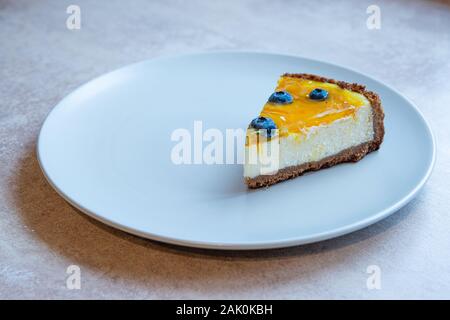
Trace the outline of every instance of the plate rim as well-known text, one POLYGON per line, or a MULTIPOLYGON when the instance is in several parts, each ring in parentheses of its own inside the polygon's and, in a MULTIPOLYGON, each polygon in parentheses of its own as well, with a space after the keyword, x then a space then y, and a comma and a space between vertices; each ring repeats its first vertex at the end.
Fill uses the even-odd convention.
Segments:
POLYGON ((45 178, 52 188, 68 203, 90 217, 111 227, 133 235, 154 241, 185 247, 219 250, 260 250, 292 247, 321 241, 338 237, 367 227, 391 215, 411 201, 424 186, 431 175, 435 165, 437 148, 436 139, 430 124, 416 104, 396 89, 377 78, 342 64, 333 63, 299 55, 270 51, 226 50, 215 50, 180 54, 166 55, 148 59, 123 66, 95 77, 72 90, 69 94, 62 98, 48 113, 40 128, 36 145, 36 153, 39 166, 45 178), (306 236, 292 237, 278 240, 246 242, 245 244, 207 241, 197 241, 166 236, 148 232, 144 232, 124 225, 106 218, 78 204, 62 191, 50 177, 45 169, 40 149, 44 127, 47 122, 64 101, 84 87, 97 80, 116 72, 142 64, 179 58, 204 55, 219 55, 222 54, 239 54, 275 56, 283 58, 299 59, 348 70, 354 73, 359 74, 382 86, 387 88, 406 101, 417 114, 424 124, 430 138, 432 148, 431 160, 426 172, 421 179, 409 193, 392 205, 375 214, 351 224, 306 236))

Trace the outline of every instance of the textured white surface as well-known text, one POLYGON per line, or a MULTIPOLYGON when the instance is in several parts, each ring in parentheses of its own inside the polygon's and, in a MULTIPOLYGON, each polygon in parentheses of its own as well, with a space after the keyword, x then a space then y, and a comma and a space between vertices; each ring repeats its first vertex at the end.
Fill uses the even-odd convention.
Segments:
POLYGON ((450 81, 450 3, 443 1, 376 1, 381 9, 382 21, 380 30, 368 30, 366 9, 373 1, 322 2, 281 1, 274 3, 270 1, 133 1, 126 4, 122 1, 76 1, 82 11, 82 29, 71 32, 65 28, 66 8, 73 1, 9 1, 0 3, 0 175, 0 298, 370 298, 450 298, 450 167, 449 130, 450 81), (419 196, 395 215, 369 228, 337 239, 290 249, 248 253, 221 253, 173 247, 139 239, 108 228, 87 218, 66 204, 45 181, 38 167, 34 150, 38 131, 46 115, 58 101, 87 80, 123 65, 161 55, 213 50, 217 49, 244 49, 276 51, 302 55, 346 65, 378 78, 395 87, 415 102, 433 126, 438 144, 438 157, 433 175, 419 196), (82 275, 82 290, 68 290, 65 285, 66 268, 72 264, 80 265, 82 275), (381 268, 381 290, 368 290, 366 268, 374 264, 381 268))

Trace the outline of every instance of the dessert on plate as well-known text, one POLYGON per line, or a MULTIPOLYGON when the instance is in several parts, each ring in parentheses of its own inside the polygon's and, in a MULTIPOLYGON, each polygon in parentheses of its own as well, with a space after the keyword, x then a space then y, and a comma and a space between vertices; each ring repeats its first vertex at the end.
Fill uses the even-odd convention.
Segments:
POLYGON ((384 115, 379 96, 375 92, 367 91, 363 85, 335 80, 309 74, 285 74, 280 77, 274 93, 270 96, 258 117, 252 120, 247 130, 245 149, 244 178, 249 188, 257 188, 267 186, 296 177, 308 171, 323 169, 344 162, 357 162, 367 154, 378 149, 383 141, 384 131, 384 115))

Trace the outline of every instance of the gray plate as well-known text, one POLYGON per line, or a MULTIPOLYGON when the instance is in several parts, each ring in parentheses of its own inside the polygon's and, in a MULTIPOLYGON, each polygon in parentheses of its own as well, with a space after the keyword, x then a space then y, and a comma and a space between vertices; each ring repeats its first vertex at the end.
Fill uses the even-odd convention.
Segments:
POLYGON ((146 238, 188 246, 221 249, 256 249, 292 246, 331 238, 363 228, 393 213, 414 197, 430 175, 435 160, 435 144, 430 128, 417 108, 397 91, 367 76, 339 66, 299 57, 272 54, 233 52, 222 52, 157 59, 132 65, 97 78, 76 90, 57 105, 45 121, 39 137, 38 148, 39 161, 48 180, 65 199, 87 214, 112 226, 146 238), (256 116, 274 87, 279 75, 286 72, 306 72, 364 85, 380 94, 385 112, 386 136, 380 150, 369 155, 356 164, 344 164, 314 173, 261 190, 248 191, 243 183, 241 165, 175 165, 171 159, 171 150, 176 144, 170 137, 176 129, 185 128, 192 132, 195 119, 203 121, 203 129, 245 128, 250 120, 256 116))

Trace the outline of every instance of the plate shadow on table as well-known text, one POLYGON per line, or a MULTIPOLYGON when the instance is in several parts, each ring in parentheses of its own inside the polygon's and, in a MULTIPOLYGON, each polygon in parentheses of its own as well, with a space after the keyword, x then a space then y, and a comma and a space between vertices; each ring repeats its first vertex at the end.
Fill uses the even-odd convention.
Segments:
MULTIPOLYGON (((12 195, 16 207, 22 221, 38 240, 44 243, 53 252, 83 267, 101 271, 102 275, 110 276, 114 279, 122 278, 154 283, 156 281, 167 282, 169 278, 176 283, 180 278, 201 281, 213 278, 223 278, 224 268, 230 273, 237 273, 242 276, 254 276, 256 264, 259 272, 282 273, 283 263, 296 263, 303 268, 309 268, 310 273, 321 272, 320 268, 316 268, 314 259, 306 259, 306 257, 330 252, 354 245, 365 241, 364 248, 365 254, 372 249, 379 250, 375 245, 376 241, 366 241, 372 237, 391 237, 392 233, 386 232, 407 218, 412 210, 408 210, 410 203, 398 212, 384 220, 362 230, 337 238, 316 243, 288 248, 250 251, 227 251, 196 249, 166 244, 140 238, 107 226, 87 216, 70 205, 58 195, 46 181, 39 167, 33 143, 28 146, 16 173, 12 195)), ((332 268, 359 253, 360 249, 356 245, 354 250, 346 251, 337 258, 329 258, 330 264, 327 268, 332 268)), ((297 273, 296 277, 302 276, 297 273)))

